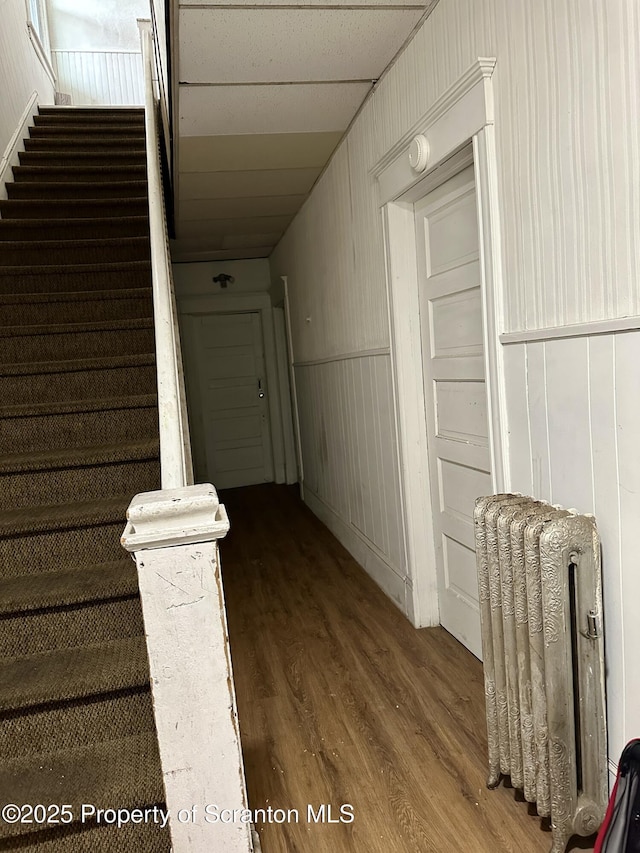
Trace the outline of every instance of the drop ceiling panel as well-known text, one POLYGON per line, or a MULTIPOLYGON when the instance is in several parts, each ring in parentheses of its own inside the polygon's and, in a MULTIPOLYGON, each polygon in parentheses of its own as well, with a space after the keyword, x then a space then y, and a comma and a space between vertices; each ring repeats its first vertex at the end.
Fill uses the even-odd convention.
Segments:
POLYGON ((179 79, 181 83, 287 82, 292 81, 370 80, 377 78, 402 45, 422 14, 422 9, 315 9, 182 7, 180 13, 180 58, 179 79))
POLYGON ((369 82, 354 83, 254 85, 230 86, 182 86, 180 90, 180 133, 182 137, 192 136, 333 131, 344 131, 372 86, 369 82))
POLYGON ((209 199, 187 200, 181 201, 179 207, 179 218, 186 223, 191 220, 228 219, 243 217, 283 216, 296 213, 304 200, 305 196, 278 196, 272 197, 221 199, 209 199))
POLYGON ((235 0, 199 0, 195 2, 190 2, 180 2, 180 8, 199 7, 248 7, 252 8, 259 7, 280 7, 284 6, 297 7, 322 7, 326 6, 350 8, 355 6, 360 7, 424 8, 432 4, 433 0, 425 3, 425 0, 290 0, 286 2, 282 0, 235 0))
POLYGON ((192 239, 209 236, 216 238, 221 235, 232 234, 236 235, 257 233, 282 233, 292 220, 292 215, 285 216, 271 216, 231 219, 193 220, 179 221, 177 237, 181 239, 192 239))
POLYGON ((179 240, 173 240, 171 244, 171 254, 173 262, 194 262, 216 260, 234 260, 256 258, 267 258, 272 251, 273 245, 251 248, 229 248, 225 249, 207 248, 206 243, 190 244, 184 243, 179 240))
POLYGON ((193 173, 183 173, 180 178, 179 188, 180 200, 215 198, 239 198, 284 195, 307 195, 320 172, 320 167, 296 169, 284 169, 225 172, 193 173))
POLYGON ((323 167, 343 134, 339 131, 317 133, 265 134, 222 136, 181 137, 179 148, 179 172, 192 172, 236 171, 323 167))

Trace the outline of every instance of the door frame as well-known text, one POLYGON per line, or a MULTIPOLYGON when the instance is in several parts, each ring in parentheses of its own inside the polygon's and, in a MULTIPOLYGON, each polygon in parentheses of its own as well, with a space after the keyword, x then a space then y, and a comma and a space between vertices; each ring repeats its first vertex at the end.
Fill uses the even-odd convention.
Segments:
POLYGON ((284 441, 280 399, 278 368, 271 301, 268 293, 249 293, 245 294, 185 295, 178 299, 178 312, 181 317, 198 316, 216 314, 259 313, 262 328, 268 399, 274 478, 275 483, 282 483, 286 482, 284 441))
POLYGON ((407 573, 410 579, 411 597, 410 617, 416 628, 439 625, 439 612, 434 533, 431 523, 432 512, 422 360, 414 202, 470 164, 474 165, 477 202, 484 332, 484 353, 488 403, 489 435, 493 490, 497 492, 509 489, 507 460, 508 444, 502 352, 498 336, 503 323, 498 184, 491 77, 497 60, 490 58, 480 58, 422 116, 370 171, 378 191, 384 233, 392 370, 405 541, 407 573), (409 148, 417 135, 427 139, 429 156, 427 168, 419 172, 409 164, 409 148))

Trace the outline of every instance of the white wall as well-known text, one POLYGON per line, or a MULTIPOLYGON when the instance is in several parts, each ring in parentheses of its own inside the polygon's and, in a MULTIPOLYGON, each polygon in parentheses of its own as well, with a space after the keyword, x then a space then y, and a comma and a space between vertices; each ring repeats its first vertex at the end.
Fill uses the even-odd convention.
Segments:
POLYGON ((175 287, 178 298, 181 294, 232 295, 237 293, 256 292, 261 292, 269 290, 271 284, 270 280, 269 265, 267 259, 252 259, 246 260, 178 263, 174 263, 172 267, 175 287), (212 279, 223 272, 234 277, 235 281, 224 289, 212 279))
POLYGON ((26 6, 24 0, 0 0, 0 79, 2 83, 0 91, 0 156, 1 158, 20 122, 24 112, 33 94, 37 92, 39 104, 53 104, 53 84, 37 55, 27 29, 26 6))
MULTIPOLYGON (((383 237, 371 168, 479 56, 495 56, 494 91, 505 315, 497 318, 499 331, 518 332, 635 315, 640 312, 640 254, 636 248, 640 227, 640 50, 637 43, 640 9, 634 0, 610 0, 605 4, 580 0, 542 0, 538 4, 501 0, 442 0, 376 89, 311 196, 272 255, 272 276, 288 275, 295 356, 298 361, 321 365, 321 360, 388 346, 383 237)), ((507 465, 513 487, 597 514, 603 539, 611 757, 617 757, 625 739, 638 733, 640 698, 640 621, 623 612, 638 600, 631 541, 639 517, 640 469, 637 450, 640 335, 628 333, 538 344, 522 342, 505 346, 509 441, 507 465), (613 350, 616 354, 614 396, 613 350)), ((305 468, 322 465, 325 481, 315 480, 321 499, 347 525, 353 526, 344 506, 352 494, 372 495, 379 486, 376 466, 335 474, 342 460, 379 440, 383 457, 396 458, 396 439, 363 416, 358 434, 335 416, 324 456, 320 440, 306 437, 305 468), (339 482, 338 493, 325 484, 339 482)), ((311 413, 309 400, 317 400, 326 419, 343 405, 340 381, 298 369, 303 422, 317 422, 322 412, 311 413)), ((390 487, 381 498, 388 520, 402 514, 396 501, 397 467, 387 475, 390 487)), ((374 386, 379 406, 386 410, 394 405, 383 379, 374 386)), ((396 556, 385 553, 390 578, 404 571, 396 556)), ((383 537, 373 532, 373 547, 384 553, 383 537)))
POLYGON ((74 0, 47 0, 48 4, 51 46, 53 50, 86 50, 90 51, 111 50, 127 50, 140 51, 140 44, 136 18, 150 18, 149 0, 83 0, 82 4, 74 0))
POLYGON ((72 0, 47 0, 52 57, 58 79, 58 91, 71 95, 73 105, 142 105, 144 99, 143 78, 140 55, 140 42, 136 18, 150 18, 149 0, 86 0, 82 3, 72 0))

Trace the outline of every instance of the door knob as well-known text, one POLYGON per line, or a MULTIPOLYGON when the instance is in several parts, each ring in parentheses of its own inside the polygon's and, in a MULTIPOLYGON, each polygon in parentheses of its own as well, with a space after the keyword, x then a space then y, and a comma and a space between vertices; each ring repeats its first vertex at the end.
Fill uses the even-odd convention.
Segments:
POLYGON ((259 398, 263 398, 265 397, 265 393, 262 386, 262 380, 258 378, 258 396, 259 398))

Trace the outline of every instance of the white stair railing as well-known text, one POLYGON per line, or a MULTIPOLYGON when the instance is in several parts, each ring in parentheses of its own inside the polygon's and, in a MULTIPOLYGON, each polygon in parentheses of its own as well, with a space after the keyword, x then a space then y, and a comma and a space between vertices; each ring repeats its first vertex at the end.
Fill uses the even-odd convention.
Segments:
POLYGON ((179 336, 164 211, 159 152, 157 88, 151 22, 139 21, 145 77, 146 140, 160 438, 161 490, 137 495, 129 506, 122 545, 135 555, 149 656, 152 693, 173 853, 250 853, 254 850, 249 819, 217 540, 225 536, 230 524, 213 485, 193 485, 193 478, 179 336), (229 822, 212 818, 223 811, 233 817, 229 822))

